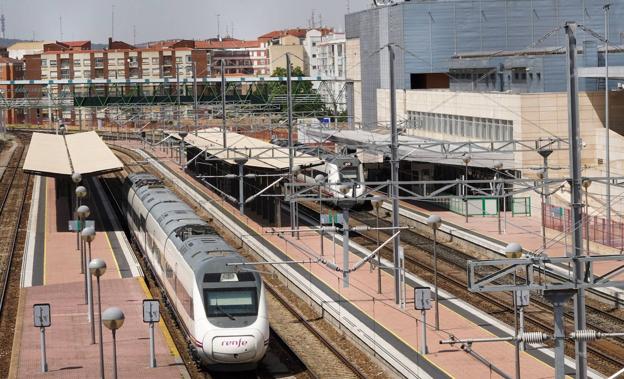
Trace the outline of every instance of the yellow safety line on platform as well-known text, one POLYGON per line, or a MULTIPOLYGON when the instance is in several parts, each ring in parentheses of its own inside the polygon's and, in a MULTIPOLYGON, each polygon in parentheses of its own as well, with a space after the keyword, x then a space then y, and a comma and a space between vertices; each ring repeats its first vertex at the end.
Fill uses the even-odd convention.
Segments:
POLYGON ((105 230, 104 235, 106 240, 113 259, 119 278, 123 278, 120 270, 119 265, 115 256, 115 253, 110 242, 110 240, 108 236, 108 234, 105 230))
MULTIPOLYGON (((162 316, 158 324, 160 329, 163 334, 166 343, 169 349, 172 356, 176 358, 180 358, 180 355, 176 346, 164 322, 162 316)), ((143 277, 136 277, 147 298, 151 299, 153 298, 147 286, 143 277)))

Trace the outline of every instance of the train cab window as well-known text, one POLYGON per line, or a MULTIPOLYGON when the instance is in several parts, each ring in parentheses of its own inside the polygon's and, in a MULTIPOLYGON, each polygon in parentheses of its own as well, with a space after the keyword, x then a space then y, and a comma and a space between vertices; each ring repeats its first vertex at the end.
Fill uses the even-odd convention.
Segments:
POLYGON ((206 313, 207 317, 227 317, 234 320, 237 316, 252 316, 256 315, 258 306, 257 301, 257 292, 256 288, 219 288, 217 289, 204 289, 204 297, 206 308, 206 313))
POLYGON ((345 167, 341 169, 340 174, 341 179, 349 181, 357 181, 359 180, 358 175, 358 168, 356 167, 345 167))

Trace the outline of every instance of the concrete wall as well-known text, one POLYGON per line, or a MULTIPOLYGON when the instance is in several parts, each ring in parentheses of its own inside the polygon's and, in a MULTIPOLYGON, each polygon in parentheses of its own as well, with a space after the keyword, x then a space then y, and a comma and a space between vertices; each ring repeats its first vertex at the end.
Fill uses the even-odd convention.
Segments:
POLYGON ((276 68, 286 68, 286 53, 291 54, 291 61, 292 67, 301 67, 305 73, 306 67, 306 56, 303 45, 297 45, 293 44, 291 45, 273 45, 269 46, 270 74, 272 74, 276 68))
POLYGON ((346 41, 346 54, 345 58, 346 74, 346 79, 354 82, 351 88, 347 93, 347 99, 349 112, 352 113, 348 116, 353 116, 353 122, 355 126, 360 126, 362 121, 362 98, 361 93, 362 89, 361 80, 361 71, 360 40, 357 38, 353 38, 346 41))

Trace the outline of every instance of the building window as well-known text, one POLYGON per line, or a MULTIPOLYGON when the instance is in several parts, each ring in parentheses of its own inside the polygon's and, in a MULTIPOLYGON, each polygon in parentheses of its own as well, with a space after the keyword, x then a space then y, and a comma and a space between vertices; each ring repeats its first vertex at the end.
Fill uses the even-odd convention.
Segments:
POLYGON ((50 78, 52 79, 56 79, 57 77, 57 71, 51 71, 50 74, 50 78))
POLYGON ((493 140, 497 141, 513 139, 513 122, 509 120, 494 119, 433 113, 412 111, 408 111, 407 120, 407 126, 414 129, 457 136, 486 140, 493 140))
POLYGON ((149 58, 142 58, 142 65, 149 65, 149 58))
POLYGON ((47 67, 47 59, 41 59, 41 66, 43 67, 47 67))
POLYGON ((159 58, 157 57, 153 57, 152 60, 152 64, 154 65, 158 65, 159 63, 159 58))
POLYGON ((114 66, 115 64, 115 59, 113 58, 108 58, 108 65, 110 66, 114 66))
POLYGON ((145 76, 150 76, 150 69, 143 69, 142 71, 142 75, 145 76))
POLYGON ((192 61, 192 57, 190 54, 186 56, 186 61, 187 63, 191 63, 192 61))
POLYGON ((83 59, 83 65, 86 66, 90 66, 91 64, 91 63, 90 59, 83 59))
POLYGON ((156 76, 160 76, 160 70, 157 68, 153 68, 152 71, 152 75, 156 76))
POLYGON ((81 78, 82 74, 81 75, 81 71, 75 71, 74 74, 74 78, 81 78))
POLYGON ((91 78, 91 74, 90 70, 84 70, 83 73, 83 77, 86 79, 91 78))
POLYGON ((81 60, 79 59, 74 59, 73 64, 75 66, 81 66, 81 60))
POLYGON ((57 64, 56 60, 51 60, 49 61, 50 67, 56 67, 56 62, 57 64))
POLYGON ((117 65, 122 66, 124 65, 124 59, 122 58, 117 58, 117 65))
POLYGON ((182 57, 176 57, 175 61, 177 62, 175 63, 182 63, 182 57))

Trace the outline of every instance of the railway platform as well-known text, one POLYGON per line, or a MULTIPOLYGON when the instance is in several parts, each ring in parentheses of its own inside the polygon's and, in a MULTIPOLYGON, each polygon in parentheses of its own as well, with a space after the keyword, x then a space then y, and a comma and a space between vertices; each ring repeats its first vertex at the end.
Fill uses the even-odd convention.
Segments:
MULTIPOLYGON (((320 255, 320 243, 324 245, 325 258, 342 267, 342 244, 330 236, 321 240, 317 233, 302 230, 298 239, 287 232, 272 228, 264 228, 249 218, 240 214, 239 210, 202 186, 180 168, 167 152, 149 148, 140 152, 146 160, 181 191, 212 216, 215 223, 229 231, 230 237, 238 240, 243 246, 259 254, 262 260, 273 262, 291 261, 291 264, 274 265, 273 269, 288 281, 290 287, 316 307, 325 319, 332 320, 344 333, 349 335, 367 350, 383 360, 398 373, 406 377, 448 378, 453 377, 501 377, 496 368, 513 377, 514 369, 514 345, 506 342, 473 345, 471 349, 492 365, 486 365, 457 346, 440 345, 439 341, 454 336, 458 338, 482 338, 511 336, 514 330, 484 312, 458 299, 444 291, 440 290, 440 331, 433 328, 434 310, 428 312, 427 333, 429 351, 426 355, 419 352, 420 313, 413 309, 413 286, 433 286, 415 275, 407 274, 407 307, 401 310, 394 302, 394 286, 388 262, 382 262, 382 293, 377 293, 377 271, 370 271, 367 265, 351 274, 349 288, 343 288, 342 274, 312 259, 313 255, 320 255)), ((523 377, 549 378, 554 376, 552 351, 544 346, 530 346, 520 357, 523 377)), ((354 264, 369 251, 351 243, 350 266, 354 264)), ((574 375, 574 361, 566 359, 567 374, 574 375)), ((130 142, 125 147, 143 149, 143 145, 130 142)), ((590 370, 590 377, 596 378, 601 376, 590 370)))
MULTIPOLYGON (((99 341, 91 345, 83 276, 80 272, 80 254, 78 250, 76 233, 67 231, 71 207, 67 195, 67 187, 73 188, 73 183, 66 179, 37 176, 34 180, 33 196, 22 270, 20 297, 9 376, 13 378, 40 377, 99 377, 99 341), (37 303, 49 303, 51 307, 51 325, 46 331, 47 361, 49 369, 47 373, 40 373, 40 356, 39 329, 33 326, 33 306, 37 303)), ((107 271, 101 278, 102 311, 111 306, 119 306, 125 313, 125 322, 117 334, 117 352, 118 372, 120 377, 188 377, 186 370, 163 322, 158 325, 155 335, 157 368, 149 368, 149 331, 142 319, 142 300, 151 297, 144 281, 140 267, 121 228, 110 215, 115 215, 103 192, 98 181, 91 178, 83 178, 83 184, 87 187, 89 194, 84 203, 89 206, 96 225, 96 237, 92 244, 92 258, 102 258, 107 264, 107 271)), ((110 331, 103 327, 104 366, 106 375, 112 376, 112 336, 110 331)), ((95 318, 97 323, 97 288, 94 280, 95 318)))

